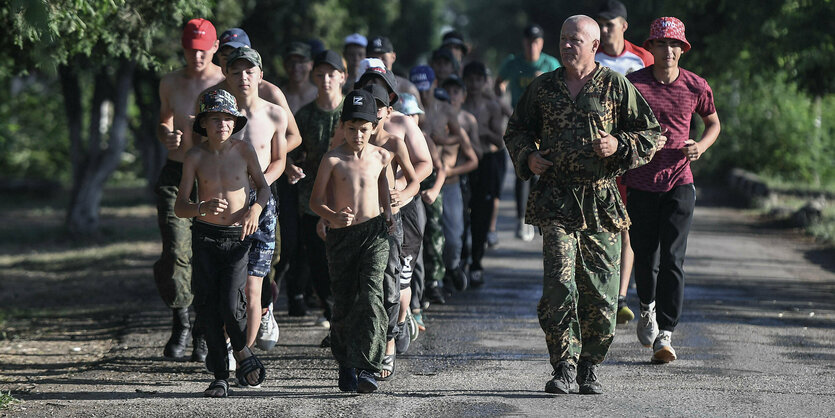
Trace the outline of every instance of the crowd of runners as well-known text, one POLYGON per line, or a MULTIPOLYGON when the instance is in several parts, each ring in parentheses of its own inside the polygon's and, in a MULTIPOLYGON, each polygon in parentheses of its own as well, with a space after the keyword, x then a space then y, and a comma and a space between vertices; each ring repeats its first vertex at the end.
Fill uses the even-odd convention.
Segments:
POLYGON ((603 361, 617 322, 635 318, 624 302, 632 267, 625 191, 638 196, 642 232, 635 253, 641 310, 637 334, 659 363, 676 359, 669 339, 681 312, 682 264, 691 204, 692 178, 680 175, 717 138, 718 124, 709 87, 688 71, 687 82, 702 87, 690 97, 674 98, 691 107, 656 118, 653 94, 640 86, 646 74, 630 83, 623 75, 646 67, 653 78, 653 59, 675 50, 675 77, 663 84, 676 85, 680 52, 689 49, 680 20, 661 17, 644 47, 652 51, 662 42, 666 52, 655 54, 625 41, 626 11, 618 1, 606 1, 593 19, 574 15, 561 28, 560 47, 563 63, 543 52, 544 28, 530 23, 520 35, 523 53, 509 56, 495 73, 472 56, 467 40, 457 30, 444 33, 440 48, 427 53, 427 64, 395 74, 396 48, 387 37, 351 34, 331 50, 317 40, 289 42, 281 59, 287 78, 278 87, 264 79, 263 58, 244 30, 232 27, 219 34, 208 19, 191 19, 181 34, 186 66, 163 77, 160 83, 161 108, 158 135, 169 154, 156 188, 163 252, 153 269, 158 291, 173 313, 172 335, 163 349, 167 358, 184 358, 191 344, 191 360, 205 363, 214 378, 204 396, 227 397, 230 380, 241 387, 261 385, 267 373, 252 348, 270 351, 280 338, 274 310, 280 289, 286 289, 288 316, 310 317, 311 326, 322 327, 321 347, 330 347, 338 366, 338 389, 368 394, 396 374, 397 358, 431 325, 431 307, 490 282, 482 262, 488 249, 498 245, 497 210, 509 159, 516 169, 517 239, 531 241, 538 228, 545 240, 545 287, 538 311, 555 372, 545 391, 567 394, 576 379, 582 393, 600 393, 594 366, 603 361), (708 126, 698 148, 682 129, 683 121, 675 118, 697 112, 708 126), (663 155, 660 166, 617 178, 663 155), (670 209, 667 200, 689 204, 689 215, 670 209), (648 225, 674 215, 673 225, 648 225), (555 76, 564 83, 543 84, 555 76), (656 322, 656 298, 662 318, 656 322))

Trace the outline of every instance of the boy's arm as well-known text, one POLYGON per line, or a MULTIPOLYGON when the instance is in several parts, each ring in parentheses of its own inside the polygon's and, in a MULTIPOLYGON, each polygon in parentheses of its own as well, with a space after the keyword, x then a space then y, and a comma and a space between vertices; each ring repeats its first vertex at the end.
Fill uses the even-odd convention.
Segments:
POLYGON ((383 209, 384 218, 391 234, 393 232, 392 228, 393 226, 391 197, 388 180, 387 173, 388 166, 391 164, 392 156, 388 151, 381 149, 380 152, 383 161, 383 166, 378 177, 378 200, 383 209))
POLYGON ((281 106, 274 109, 276 113, 276 129, 271 142, 271 160, 264 172, 264 176, 269 186, 278 179, 284 171, 286 166, 287 144, 285 133, 287 126, 287 113, 281 106))
POLYGON ((390 185, 390 189, 391 199, 393 206, 401 206, 406 204, 419 192, 420 184, 415 173, 414 168, 411 163, 405 142, 397 138, 397 143, 395 157, 406 181, 406 187, 402 190, 397 190, 395 185, 390 185))
POLYGON ((415 173, 418 182, 422 181, 431 174, 433 165, 432 161, 432 157, 429 151, 428 140, 412 118, 404 115, 405 120, 406 132, 404 138, 415 173))
MULTIPOLYGON (((462 128, 460 132, 461 142, 460 151, 464 158, 463 162, 447 169, 446 176, 450 177, 468 173, 476 169, 478 165, 478 159, 473 148, 468 135, 462 128)), ((477 129, 477 126, 472 129, 477 129)))
POLYGON ((321 161, 314 183, 309 203, 311 210, 330 224, 335 225, 339 224, 335 222, 336 212, 327 205, 327 194, 328 186, 334 166, 328 152, 321 161))
POLYGON ((251 144, 247 143, 241 143, 246 145, 242 153, 247 162, 247 172, 257 188, 257 198, 255 203, 245 212, 241 240, 253 233, 257 230, 261 213, 266 206, 271 195, 271 192, 262 171, 255 151, 251 144))
POLYGON ((287 144, 287 153, 298 147, 302 141, 298 126, 284 94, 280 88, 271 83, 264 81, 267 84, 266 93, 262 98, 272 103, 279 105, 285 111, 288 116, 287 120, 287 124, 285 128, 285 136, 287 144))
POLYGON ((446 170, 435 145, 430 139, 427 143, 429 146, 430 152, 432 156, 432 160, 436 173, 436 178, 435 182, 431 188, 422 192, 421 193, 421 197, 426 203, 430 204, 434 203, 442 188, 446 178, 446 170))
POLYGON ((485 138, 492 144, 496 146, 500 149, 504 147, 504 142, 502 136, 502 129, 503 115, 501 105, 495 100, 488 100, 488 108, 489 120, 487 126, 487 132, 480 132, 480 136, 485 138))
POLYGON ((193 153, 189 152, 186 156, 183 166, 183 170, 174 207, 175 215, 181 218, 190 218, 202 216, 200 212, 206 214, 206 207, 201 207, 205 202, 196 203, 191 203, 189 196, 191 195, 195 180, 196 166, 195 158, 193 153))
POLYGON ((164 144, 167 149, 173 151, 177 149, 181 144, 183 132, 178 130, 174 131, 174 116, 173 109, 170 102, 169 94, 171 90, 169 76, 164 76, 160 82, 159 86, 160 108, 160 114, 159 123, 157 127, 157 137, 160 142, 164 144))

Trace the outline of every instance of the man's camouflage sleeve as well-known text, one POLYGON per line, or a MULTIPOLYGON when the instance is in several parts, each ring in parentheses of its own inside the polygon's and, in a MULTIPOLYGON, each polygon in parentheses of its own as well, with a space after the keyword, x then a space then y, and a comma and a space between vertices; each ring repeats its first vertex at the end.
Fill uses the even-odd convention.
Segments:
POLYGON ((531 92, 539 84, 535 81, 522 95, 510 119, 503 139, 518 177, 526 181, 534 175, 529 168, 527 162, 528 155, 537 150, 540 144, 539 132, 541 124, 540 109, 535 104, 534 96, 531 92))
POLYGON ((654 155, 655 147, 661 133, 660 126, 647 102, 633 84, 623 77, 618 77, 623 94, 622 103, 620 110, 618 132, 613 134, 619 141, 618 151, 620 174, 627 170, 639 167, 648 163, 654 155))

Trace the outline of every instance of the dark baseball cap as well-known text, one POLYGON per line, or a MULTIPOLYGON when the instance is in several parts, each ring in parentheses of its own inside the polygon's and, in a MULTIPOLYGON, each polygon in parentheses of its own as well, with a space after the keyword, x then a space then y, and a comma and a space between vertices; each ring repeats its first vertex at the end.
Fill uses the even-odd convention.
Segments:
POLYGON ((233 129, 233 134, 241 130, 247 124, 247 118, 238 111, 235 97, 227 91, 222 89, 208 91, 200 99, 199 107, 200 111, 196 116, 193 125, 193 131, 198 134, 205 137, 208 136, 206 129, 202 127, 200 122, 208 113, 215 112, 226 113, 236 117, 235 127, 233 129))
POLYGON ((371 93, 375 100, 383 104, 383 106, 390 106, 390 97, 387 89, 377 84, 369 84, 362 87, 362 90, 365 90, 371 93))
POLYGON ((371 78, 376 77, 383 79, 388 88, 389 92, 395 94, 391 101, 392 105, 398 101, 398 98, 396 94, 396 88, 397 82, 394 74, 390 71, 383 67, 369 67, 361 76, 359 80, 356 82, 355 87, 367 85, 371 78))
POLYGON ((391 52, 394 52, 393 46, 391 42, 387 37, 380 36, 376 36, 369 40, 366 47, 366 51, 367 55, 376 54, 383 54, 391 52))
POLYGON ((486 77, 488 76, 487 67, 481 62, 476 61, 472 61, 466 65, 463 69, 463 77, 465 78, 471 75, 480 75, 486 77))
POLYGON ((450 103, 451 101, 449 94, 446 89, 439 87, 433 91, 434 98, 436 99, 445 102, 450 103))
POLYGON ((285 50, 284 54, 284 58, 286 59, 294 55, 300 56, 308 60, 312 60, 311 48, 309 44, 304 42, 294 41, 289 44, 285 50))
POLYGON ((244 46, 251 47, 251 43, 249 37, 243 29, 239 28, 232 28, 223 32, 220 37, 220 47, 227 46, 234 48, 239 48, 244 46))
POLYGON ((449 77, 442 82, 441 87, 445 89, 448 89, 450 85, 454 85, 466 90, 466 87, 463 81, 459 76, 455 74, 451 74, 449 77))
POLYGON ((351 91, 345 98, 343 104, 340 120, 344 122, 359 119, 374 123, 378 123, 377 114, 377 107, 375 99, 371 92, 362 89, 351 91))
POLYGON ((445 33, 442 38, 442 47, 458 47, 462 49, 465 55, 469 53, 469 49, 464 40, 463 35, 459 32, 454 30, 445 33))
POLYGON ((235 61, 241 60, 245 60, 262 69, 262 60, 260 54, 252 48, 245 46, 236 49, 231 52, 227 59, 226 67, 227 71, 228 71, 235 61))
POLYGON ((603 19, 610 20, 614 19, 618 17, 627 18, 627 11, 625 5, 621 2, 617 0, 605 0, 601 5, 596 17, 603 19))
POLYGON ((443 59, 447 60, 452 63, 455 70, 457 72, 459 68, 460 64, 450 50, 446 48, 440 48, 433 51, 431 58, 432 62, 443 59))
POLYGON ((544 31, 539 25, 535 24, 530 24, 524 29, 523 33, 524 37, 528 39, 535 39, 544 37, 544 31))
POLYGON ((345 68, 342 59, 340 55, 334 51, 330 50, 324 50, 318 54, 314 57, 314 61, 313 68, 317 67, 321 64, 327 64, 342 72, 345 72, 345 68))

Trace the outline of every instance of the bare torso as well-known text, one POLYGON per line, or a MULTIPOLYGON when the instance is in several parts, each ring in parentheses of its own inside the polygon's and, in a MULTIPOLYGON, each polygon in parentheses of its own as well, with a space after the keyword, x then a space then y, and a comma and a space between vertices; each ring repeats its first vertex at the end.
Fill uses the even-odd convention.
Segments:
POLYGON ((318 91, 316 87, 311 83, 306 83, 306 84, 297 88, 291 88, 291 86, 286 87, 285 95, 290 109, 294 114, 297 111, 303 106, 311 102, 316 99, 318 91))
POLYGON ((208 201, 214 198, 226 199, 228 206, 225 211, 217 215, 210 212, 198 219, 202 221, 219 225, 233 225, 240 222, 248 208, 249 191, 250 185, 246 160, 243 154, 243 148, 247 145, 242 141, 229 138, 229 143, 224 150, 217 152, 210 151, 206 143, 200 144, 189 154, 189 158, 194 158, 198 188, 199 201, 208 201))
POLYGON ((369 144, 359 153, 344 150, 348 149, 346 144, 328 152, 325 156, 334 165, 328 182, 330 193, 328 205, 332 209, 337 212, 345 208, 351 208, 354 215, 353 224, 361 223, 378 216, 381 214, 381 203, 379 197, 378 181, 381 174, 391 160, 391 154, 382 148, 369 144))
POLYGON ((287 120, 286 112, 279 106, 259 98, 252 107, 239 107, 242 114, 247 117, 247 123, 242 130, 232 137, 251 143, 256 152, 261 170, 266 171, 273 158, 273 148, 278 146, 279 137, 286 128, 287 120))
POLYGON ((470 139, 473 144, 474 148, 482 150, 478 154, 496 152, 501 148, 487 139, 487 135, 496 135, 501 136, 501 125, 502 111, 499 103, 495 100, 484 97, 479 97, 478 99, 468 100, 463 104, 462 108, 473 115, 478 124, 479 139, 470 135, 470 139))
POLYGON ((206 88, 215 84, 224 79, 219 67, 213 66, 217 71, 209 71, 207 75, 199 78, 188 77, 184 69, 175 71, 164 76, 160 83, 160 96, 162 104, 162 114, 169 110, 173 116, 173 132, 178 130, 183 133, 180 145, 177 149, 168 149, 168 159, 183 162, 187 152, 194 144, 191 134, 191 128, 196 113, 194 103, 198 100, 200 95, 206 88))

